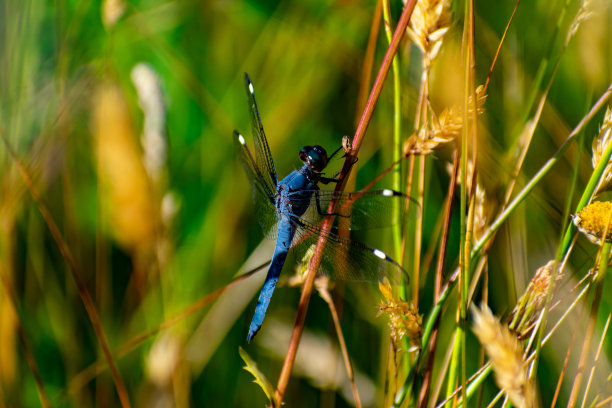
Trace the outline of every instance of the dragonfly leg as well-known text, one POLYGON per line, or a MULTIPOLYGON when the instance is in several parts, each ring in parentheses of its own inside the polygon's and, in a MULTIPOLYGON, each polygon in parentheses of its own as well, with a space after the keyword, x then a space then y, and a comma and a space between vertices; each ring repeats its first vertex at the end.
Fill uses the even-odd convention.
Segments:
MULTIPOLYGON (((328 184, 331 182, 337 183, 340 181, 339 177, 342 172, 343 171, 338 171, 335 175, 330 178, 331 177, 320 177, 320 182, 324 184, 328 184)), ((349 169, 349 171, 356 162, 357 164, 358 158, 355 158, 351 163, 349 169)))

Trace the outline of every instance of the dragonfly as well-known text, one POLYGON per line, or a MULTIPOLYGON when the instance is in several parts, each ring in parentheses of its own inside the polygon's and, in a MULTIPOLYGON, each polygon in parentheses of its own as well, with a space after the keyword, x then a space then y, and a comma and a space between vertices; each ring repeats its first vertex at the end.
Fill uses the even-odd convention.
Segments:
POLYGON ((234 139, 242 163, 251 184, 255 206, 261 227, 268 238, 276 239, 276 245, 248 332, 246 341, 250 342, 261 328, 269 304, 288 254, 291 249, 299 260, 322 235, 327 241, 322 254, 320 271, 335 279, 375 282, 387 277, 394 281, 406 272, 398 263, 382 251, 340 235, 338 227, 327 229, 322 228, 322 220, 329 215, 350 219, 350 229, 372 228, 391 225, 395 222, 393 214, 403 217, 405 199, 415 201, 408 196, 390 189, 362 192, 345 192, 320 190, 318 184, 339 183, 337 176, 327 177, 323 171, 331 160, 343 147, 340 147, 329 156, 321 145, 303 146, 298 154, 303 165, 279 181, 259 112, 252 83, 249 77, 245 72, 245 84, 254 143, 255 156, 250 151, 243 135, 234 129, 234 139), (327 211, 331 202, 336 203, 331 213, 327 211))

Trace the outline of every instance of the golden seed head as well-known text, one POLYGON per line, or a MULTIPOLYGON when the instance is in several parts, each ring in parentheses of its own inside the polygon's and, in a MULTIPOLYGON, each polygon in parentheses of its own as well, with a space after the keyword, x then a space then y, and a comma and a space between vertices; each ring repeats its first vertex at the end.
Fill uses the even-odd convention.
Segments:
POLYGON ((560 281, 563 275, 561 270, 555 271, 559 266, 558 261, 552 260, 538 269, 528 285, 525 292, 519 300, 513 312, 515 314, 521 314, 520 319, 514 319, 520 323, 512 328, 522 333, 539 315, 545 302, 553 273, 556 277, 555 280, 560 281))
POLYGON ((605 232, 605 242, 612 242, 612 202, 598 202, 596 201, 586 206, 573 217, 573 221, 581 233, 582 232, 592 243, 600 244, 601 240, 605 232))
MULTIPOLYGON (((558 267, 558 261, 552 260, 545 265, 539 268, 536 272, 529 285, 527 290, 533 291, 535 303, 538 308, 541 307, 546 297, 551 280, 551 277, 558 267)), ((562 277, 562 271, 557 271, 555 281, 559 281, 562 277)))
POLYGON ((481 183, 477 180, 475 195, 475 204, 474 219, 473 236, 474 240, 479 241, 485 233, 487 229, 486 204, 486 196, 485 191, 481 183))
MULTIPOLYGON (((595 169, 603 158, 603 154, 612 140, 612 112, 609 107, 608 107, 604 116, 604 119, 599 131, 599 135, 593 140, 592 149, 593 153, 592 160, 592 164, 595 169)), ((596 193, 604 190, 609 186, 612 179, 612 162, 609 160, 604 170, 602 180, 596 190, 596 193)))
POLYGON ((581 24, 582 23, 590 18, 594 14, 591 10, 591 0, 583 0, 574 19, 571 24, 566 37, 566 45, 573 36, 574 36, 578 29, 581 24))
POLYGON ((425 56, 424 61, 425 65, 429 65, 430 62, 436 58, 440 50, 443 38, 450 28, 451 23, 450 0, 421 0, 416 3, 411 20, 410 27, 406 30, 411 39, 421 50, 425 56))
POLYGON ((111 27, 125 14, 126 6, 125 1, 121 0, 105 0, 102 4, 102 21, 106 27, 111 27))
MULTIPOLYGON (((455 105, 445 109, 437 116, 432 112, 433 119, 423 126, 404 143, 403 150, 405 155, 413 154, 424 155, 431 153, 434 149, 459 137, 460 137, 463 124, 463 119, 462 110, 455 105)), ((476 109, 478 114, 484 112, 484 104, 486 100, 486 94, 483 93, 484 88, 482 85, 477 87, 476 92, 476 109)), ((471 98, 468 106, 472 106, 471 98)), ((471 108, 468 113, 471 114, 471 108)))
POLYGON ((533 407, 533 399, 525 362, 522 355, 523 350, 516 336, 494 316, 486 304, 482 304, 480 310, 472 305, 471 308, 474 320, 473 331, 484 348, 491 361, 495 375, 495 380, 499 388, 504 391, 515 406, 520 407, 533 407))
POLYGON ((422 316, 418 314, 418 309, 413 305, 405 301, 397 300, 393 297, 391 285, 386 278, 383 282, 379 283, 379 288, 386 300, 381 302, 379 306, 379 311, 378 316, 385 312, 389 317, 389 324, 392 340, 397 344, 404 336, 408 336, 412 342, 418 344, 422 333, 422 316))

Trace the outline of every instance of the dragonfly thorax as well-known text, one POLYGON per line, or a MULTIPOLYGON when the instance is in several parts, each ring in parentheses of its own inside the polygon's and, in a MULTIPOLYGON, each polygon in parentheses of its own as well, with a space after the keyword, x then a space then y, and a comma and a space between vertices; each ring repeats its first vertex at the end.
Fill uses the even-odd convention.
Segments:
POLYGON ((322 146, 316 145, 314 146, 304 146, 300 151, 299 156, 302 161, 310 167, 313 171, 318 173, 322 172, 328 163, 328 158, 326 150, 322 146))

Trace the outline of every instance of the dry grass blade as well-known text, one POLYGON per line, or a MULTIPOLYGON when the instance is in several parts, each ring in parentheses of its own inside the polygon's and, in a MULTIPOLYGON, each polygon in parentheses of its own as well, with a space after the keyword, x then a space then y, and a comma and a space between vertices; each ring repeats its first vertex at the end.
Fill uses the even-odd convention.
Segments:
POLYGON ((84 279, 69 248, 51 214, 42 201, 40 196, 35 188, 33 179, 10 145, 4 133, 0 130, 0 135, 10 155, 17 167, 32 197, 43 217, 48 228, 70 270, 78 288, 79 293, 106 359, 111 371, 112 377, 120 400, 123 407, 129 407, 130 403, 126 388, 122 378, 115 364, 108 345, 100 317, 98 313, 84 279))

